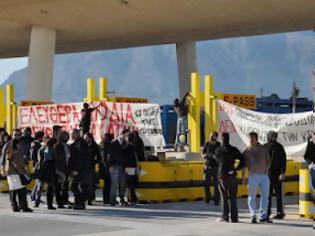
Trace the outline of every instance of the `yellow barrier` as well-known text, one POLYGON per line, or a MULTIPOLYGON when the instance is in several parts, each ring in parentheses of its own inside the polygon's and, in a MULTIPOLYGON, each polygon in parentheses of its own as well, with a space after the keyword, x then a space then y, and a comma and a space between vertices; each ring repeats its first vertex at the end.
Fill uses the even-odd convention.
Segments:
MULTIPOLYGON (((155 201, 159 202, 188 200, 191 201, 204 199, 204 174, 203 170, 204 166, 204 161, 170 161, 165 163, 155 162, 140 162, 139 165, 140 170, 138 187, 136 191, 140 201, 155 201)), ((292 161, 288 161, 287 166, 287 178, 284 184, 285 192, 287 194, 298 194, 299 190, 298 184, 299 178, 298 176, 299 170, 302 166, 302 163, 292 161)), ((248 186, 239 184, 238 189, 238 197, 244 197, 248 195, 248 186)), ((241 177, 241 171, 238 171, 237 176, 240 183, 241 177)), ((211 186, 209 190, 213 193, 215 187, 211 186)))
POLYGON ((310 174, 308 169, 301 169, 299 173, 300 177, 300 181, 299 190, 300 191, 299 196, 299 212, 300 216, 305 217, 311 219, 315 217, 313 215, 314 211, 314 207, 312 197, 312 191, 310 174))

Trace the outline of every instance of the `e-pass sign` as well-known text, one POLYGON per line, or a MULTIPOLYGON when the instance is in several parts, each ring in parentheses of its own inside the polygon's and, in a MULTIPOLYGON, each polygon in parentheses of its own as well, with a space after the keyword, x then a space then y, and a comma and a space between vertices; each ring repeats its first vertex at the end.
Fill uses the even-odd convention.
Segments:
POLYGON ((248 94, 223 94, 223 100, 234 105, 244 108, 251 109, 256 109, 256 95, 248 94))

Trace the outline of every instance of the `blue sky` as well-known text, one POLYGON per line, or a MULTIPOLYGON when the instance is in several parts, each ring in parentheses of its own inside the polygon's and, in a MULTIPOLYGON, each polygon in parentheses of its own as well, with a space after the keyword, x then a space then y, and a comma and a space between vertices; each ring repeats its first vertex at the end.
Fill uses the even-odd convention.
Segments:
MULTIPOLYGON (((311 72, 315 67, 315 33, 312 31, 299 32, 228 39, 203 41, 197 43, 198 67, 202 75, 210 73, 215 76, 215 88, 219 91, 233 93, 253 93, 259 95, 261 89, 263 89, 263 95, 269 95, 272 93, 276 93, 285 98, 289 97, 294 80, 301 89, 301 95, 311 97, 311 72)), ((125 86, 132 84, 135 79, 139 76, 141 70, 144 77, 153 76, 162 83, 160 87, 163 88, 163 80, 177 77, 176 60, 176 53, 175 44, 168 45, 136 48, 99 52, 103 58, 110 58, 118 62, 112 64, 119 66, 119 62, 125 60, 126 53, 131 54, 130 65, 130 69, 126 73, 130 80, 125 86)), ((0 83, 7 79, 10 74, 19 69, 26 67, 27 63, 27 58, 17 58, 13 59, 0 59, 0 83)), ((92 52, 82 54, 86 58, 96 54, 92 52)), ((178 89, 175 85, 173 91, 178 89)), ((125 69, 123 68, 114 68, 120 70, 125 69)), ((76 56, 80 59, 80 53, 76 56)), ((177 91, 173 94, 176 96, 177 91)))

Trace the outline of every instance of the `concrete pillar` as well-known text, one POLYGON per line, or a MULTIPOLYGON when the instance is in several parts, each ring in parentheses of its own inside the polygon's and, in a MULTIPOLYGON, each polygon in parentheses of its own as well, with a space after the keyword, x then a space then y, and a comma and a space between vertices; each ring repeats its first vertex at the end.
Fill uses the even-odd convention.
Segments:
POLYGON ((193 72, 197 72, 197 68, 196 47, 196 42, 192 41, 194 42, 185 42, 177 43, 176 46, 177 60, 178 72, 179 90, 180 98, 184 98, 185 93, 190 91, 190 85, 191 73, 193 72))
POLYGON ((27 90, 27 99, 32 100, 51 101, 52 97, 53 68, 54 62, 55 48, 56 34, 56 30, 37 26, 32 27, 29 52, 28 65, 27 90))

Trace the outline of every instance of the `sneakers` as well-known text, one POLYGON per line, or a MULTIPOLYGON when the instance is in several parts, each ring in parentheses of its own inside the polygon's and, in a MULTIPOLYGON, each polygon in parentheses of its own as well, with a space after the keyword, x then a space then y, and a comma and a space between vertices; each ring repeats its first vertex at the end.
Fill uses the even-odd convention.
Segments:
POLYGON ((253 217, 251 220, 252 225, 253 224, 257 224, 257 220, 256 217, 253 217))
POLYGON ((273 223, 273 221, 268 218, 264 218, 266 219, 260 219, 260 223, 273 223))

